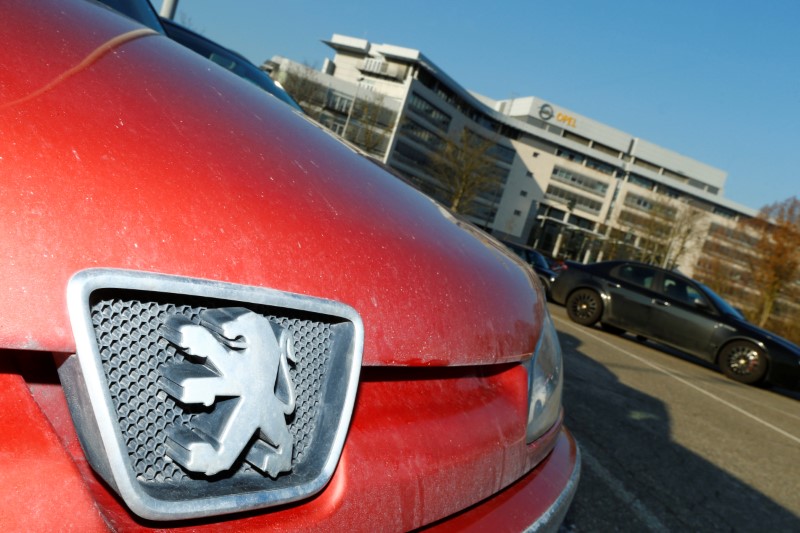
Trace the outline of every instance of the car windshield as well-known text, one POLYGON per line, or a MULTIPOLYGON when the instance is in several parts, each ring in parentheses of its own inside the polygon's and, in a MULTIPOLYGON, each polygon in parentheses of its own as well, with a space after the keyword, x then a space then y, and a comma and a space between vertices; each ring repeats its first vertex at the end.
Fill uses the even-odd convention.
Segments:
POLYGON ((163 34, 165 33, 158 16, 149 1, 132 2, 127 0, 95 0, 97 1, 157 31, 163 34))
POLYGON ((734 317, 742 320, 746 320, 742 313, 705 285, 700 284, 707 296, 720 311, 724 314, 728 314, 734 317))

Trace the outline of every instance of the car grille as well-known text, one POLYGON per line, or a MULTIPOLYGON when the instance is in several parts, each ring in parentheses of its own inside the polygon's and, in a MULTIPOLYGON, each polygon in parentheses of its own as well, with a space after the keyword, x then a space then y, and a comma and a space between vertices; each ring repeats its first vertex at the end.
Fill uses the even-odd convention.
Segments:
MULTIPOLYGON (((146 482, 191 482, 188 474, 165 456, 166 429, 177 426, 192 427, 191 420, 197 415, 185 411, 161 391, 158 382, 159 370, 165 365, 183 360, 183 356, 163 338, 159 330, 169 315, 179 312, 196 324, 200 323, 199 314, 205 307, 131 299, 104 299, 92 304, 91 315, 102 364, 108 383, 114 410, 137 478, 146 482)), ((297 407, 288 428, 294 439, 292 464, 300 463, 312 437, 319 403, 318 399, 330 357, 331 330, 329 324, 301 319, 267 315, 272 320, 289 329, 292 335, 297 356, 297 364, 289 370, 297 396, 297 407)), ((239 468, 244 474, 253 468, 243 460, 239 468)))
POLYGON ((200 517, 261 508, 292 502, 320 491, 332 476, 343 447, 356 395, 363 342, 363 327, 357 312, 342 303, 263 288, 147 273, 100 269, 76 273, 68 288, 68 304, 78 352, 58 369, 81 444, 91 465, 137 514, 147 519, 166 520, 200 517))

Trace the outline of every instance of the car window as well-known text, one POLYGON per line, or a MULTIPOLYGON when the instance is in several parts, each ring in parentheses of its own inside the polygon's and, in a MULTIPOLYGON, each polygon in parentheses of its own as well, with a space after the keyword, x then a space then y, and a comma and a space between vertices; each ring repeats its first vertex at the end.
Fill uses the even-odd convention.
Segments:
POLYGON ((529 262, 535 266, 545 269, 549 269, 549 265, 543 256, 539 253, 531 250, 529 253, 529 262))
POLYGON ((627 264, 618 268, 615 275, 620 279, 648 289, 652 288, 656 272, 650 268, 638 265, 631 265, 627 264))
POLYGON ((533 250, 508 242, 503 243, 512 251, 527 262, 534 266, 542 268, 548 268, 548 266, 542 255, 533 250))
POLYGON ((225 68, 228 70, 235 71, 236 63, 232 60, 219 54, 213 52, 207 57, 212 61, 225 68))
POLYGON ((666 297, 691 305, 692 305, 698 300, 704 303, 707 303, 705 298, 699 290, 684 280, 667 275, 665 275, 663 283, 663 292, 666 297))

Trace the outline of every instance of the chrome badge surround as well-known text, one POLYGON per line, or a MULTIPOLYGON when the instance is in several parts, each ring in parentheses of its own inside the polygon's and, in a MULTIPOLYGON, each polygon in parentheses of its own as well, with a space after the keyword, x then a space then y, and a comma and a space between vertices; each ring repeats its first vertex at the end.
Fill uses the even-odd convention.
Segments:
POLYGON ((343 447, 355 400, 363 345, 363 325, 355 309, 337 302, 256 287, 151 273, 108 269, 95 269, 79 272, 70 280, 67 291, 69 313, 78 351, 61 366, 59 373, 82 446, 92 467, 120 496, 135 514, 151 520, 173 520, 211 516, 257 509, 298 501, 319 492, 332 477, 343 447), (175 311, 158 326, 159 348, 141 347, 142 351, 170 348, 183 356, 180 362, 162 363, 150 373, 157 376, 158 394, 146 397, 148 405, 168 400, 188 411, 199 406, 201 413, 192 415, 192 427, 170 427, 166 432, 162 464, 185 470, 186 483, 145 481, 137 470, 119 420, 126 422, 122 408, 112 400, 111 386, 120 387, 105 370, 91 309, 98 294, 148 295, 165 300, 202 302, 200 315, 191 322, 175 311), (313 430, 304 459, 291 465, 284 459, 294 443, 286 433, 286 417, 292 417, 295 401, 294 386, 288 376, 297 356, 286 328, 265 316, 264 309, 275 315, 312 317, 329 325, 332 337, 328 367, 319 394, 313 430), (242 334, 244 326, 255 328, 261 352, 252 363, 224 366, 223 357, 249 351, 254 335, 242 334), (235 419, 226 412, 214 414, 217 403, 238 402, 271 406, 269 410, 250 409, 246 417, 235 419), (223 461, 208 459, 209 443, 220 444, 218 438, 231 445, 223 461), (259 387, 240 378, 258 368, 274 386, 259 387), (237 465, 248 463, 246 472, 229 470, 232 455, 237 465), (242 431, 254 436, 243 443, 242 431), (199 446, 206 454, 191 453, 199 446), (223 384, 213 376, 226 376, 223 384))

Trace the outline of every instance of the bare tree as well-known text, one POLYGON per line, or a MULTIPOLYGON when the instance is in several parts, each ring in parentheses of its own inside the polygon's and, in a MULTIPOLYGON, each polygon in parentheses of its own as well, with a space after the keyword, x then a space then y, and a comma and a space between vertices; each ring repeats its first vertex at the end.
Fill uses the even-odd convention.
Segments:
POLYGON ((757 325, 766 326, 771 317, 776 303, 781 296, 796 301, 799 292, 797 283, 800 272, 800 202, 795 196, 787 200, 763 207, 757 217, 742 221, 743 229, 756 237, 751 257, 750 268, 753 283, 760 296, 756 316, 757 325))
POLYGON ((355 99, 353 103, 348 121, 348 127, 344 134, 345 139, 355 144, 370 154, 382 156, 385 152, 389 137, 388 132, 394 125, 397 113, 386 106, 386 98, 384 94, 370 92, 366 95, 355 99))
POLYGON ((676 268, 688 251, 697 247, 701 238, 705 232, 703 221, 707 216, 705 212, 685 202, 679 202, 676 214, 669 224, 665 253, 661 266, 670 270, 676 268))
POLYGON ((450 209, 455 212, 465 214, 469 212, 476 197, 483 193, 496 189, 501 186, 503 177, 499 173, 490 152, 496 143, 477 134, 468 128, 464 128, 457 141, 446 139, 442 141, 440 149, 431 158, 431 172, 440 182, 448 194, 447 202, 450 209))
MULTIPOLYGON (((707 216, 704 212, 684 201, 672 200, 653 193, 646 197, 637 197, 636 211, 626 210, 620 214, 619 222, 632 233, 638 235, 638 259, 644 262, 661 266, 668 269, 674 269, 689 250, 695 247, 704 232, 702 221, 707 216)), ((629 205, 635 203, 626 201, 629 205)))
POLYGON ((695 273, 694 277, 699 281, 703 282, 707 286, 716 293, 727 297, 731 292, 732 277, 730 269, 721 258, 712 256, 705 261, 705 267, 701 273, 695 273))
POLYGON ((313 118, 318 118, 320 110, 324 104, 325 96, 327 88, 318 81, 316 72, 312 67, 305 65, 293 65, 287 68, 273 73, 273 78, 282 85, 286 91, 301 107, 307 114, 313 118))

